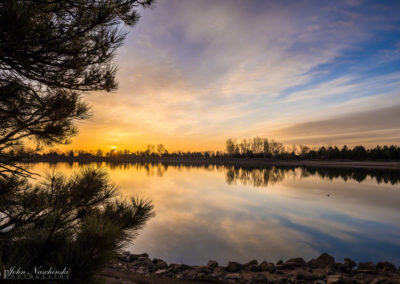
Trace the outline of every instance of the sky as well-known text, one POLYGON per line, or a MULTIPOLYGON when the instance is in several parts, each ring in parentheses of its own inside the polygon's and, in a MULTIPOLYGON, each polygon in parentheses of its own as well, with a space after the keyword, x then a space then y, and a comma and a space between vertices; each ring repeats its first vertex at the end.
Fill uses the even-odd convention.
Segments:
POLYGON ((66 148, 81 149, 145 149, 147 144, 164 144, 169 151, 182 150, 200 151, 223 150, 226 138, 269 137, 289 145, 304 144, 312 146, 327 145, 355 145, 400 144, 400 1, 369 1, 357 0, 335 1, 262 1, 158 0, 152 8, 140 10, 141 18, 135 27, 125 29, 128 33, 125 43, 118 51, 115 61, 118 67, 119 89, 112 93, 93 93, 85 95, 85 99, 91 106, 92 118, 78 123, 79 133, 66 148))

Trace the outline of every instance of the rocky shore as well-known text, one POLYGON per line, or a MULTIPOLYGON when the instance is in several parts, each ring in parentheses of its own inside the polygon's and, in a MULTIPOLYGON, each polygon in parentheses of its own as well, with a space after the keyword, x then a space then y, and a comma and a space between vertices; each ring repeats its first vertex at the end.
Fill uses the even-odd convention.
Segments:
POLYGON ((152 259, 146 254, 134 254, 124 251, 118 258, 116 262, 112 263, 102 274, 107 283, 255 283, 312 283, 316 284, 351 283, 400 283, 400 268, 389 262, 380 262, 375 264, 370 262, 356 264, 353 260, 346 258, 343 263, 338 262, 331 256, 325 253, 307 262, 302 258, 293 258, 275 263, 264 261, 259 263, 256 259, 243 264, 235 262, 230 262, 225 266, 221 266, 215 261, 211 260, 204 266, 191 266, 183 264, 168 264, 161 259, 152 259))

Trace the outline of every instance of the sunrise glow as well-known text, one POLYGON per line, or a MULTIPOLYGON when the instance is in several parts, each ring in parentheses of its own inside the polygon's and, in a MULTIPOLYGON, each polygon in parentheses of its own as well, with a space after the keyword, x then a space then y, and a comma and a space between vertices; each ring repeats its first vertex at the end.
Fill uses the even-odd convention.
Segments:
POLYGON ((400 38, 398 10, 376 3, 366 4, 361 1, 313 1, 307 2, 255 1, 251 6, 241 1, 219 1, 211 5, 205 1, 159 1, 150 9, 141 11, 141 20, 129 32, 125 44, 118 50, 117 57, 119 89, 113 93, 95 93, 85 96, 92 109, 92 118, 79 123, 79 135, 73 138, 70 145, 57 147, 61 149, 109 149, 110 145, 118 145, 119 149, 144 150, 146 145, 162 143, 170 150, 220 150, 224 148, 224 141, 231 136, 239 138, 259 136, 274 138, 288 145, 296 144, 319 145, 325 144, 374 146, 378 144, 395 144, 399 141, 400 109, 400 73, 398 68, 400 61, 400 38))

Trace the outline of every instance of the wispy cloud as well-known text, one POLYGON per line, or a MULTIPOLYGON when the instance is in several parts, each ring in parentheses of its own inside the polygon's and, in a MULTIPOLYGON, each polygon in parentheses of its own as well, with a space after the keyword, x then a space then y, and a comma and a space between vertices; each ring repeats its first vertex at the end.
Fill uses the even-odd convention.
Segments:
POLYGON ((348 114, 317 121, 308 122, 295 124, 289 127, 276 131, 276 135, 283 137, 289 142, 293 142, 309 144, 346 144, 350 145, 359 144, 364 144, 372 146, 383 142, 397 144, 400 139, 400 105, 396 105, 390 107, 348 114))
POLYGON ((118 54, 120 89, 113 95, 96 94, 87 98, 93 106, 94 118, 81 126, 81 135, 73 141, 77 146, 107 144, 113 129, 115 143, 136 147, 147 142, 164 142, 171 148, 214 149, 222 147, 224 139, 229 136, 256 135, 269 134, 267 130, 307 120, 312 112, 312 119, 321 120, 330 112, 343 107, 349 113, 362 109, 382 108, 399 88, 399 74, 391 64, 396 55, 394 35, 400 33, 394 27, 398 21, 392 7, 359 1, 328 2, 312 1, 301 2, 261 1, 158 1, 154 8, 145 11, 137 26, 130 32, 125 45, 118 54), (356 100, 360 103, 354 110, 344 106, 356 100), (368 97, 379 97, 372 106, 368 97), (375 42, 390 42, 390 48, 375 42), (373 61, 378 57, 387 59, 373 61))

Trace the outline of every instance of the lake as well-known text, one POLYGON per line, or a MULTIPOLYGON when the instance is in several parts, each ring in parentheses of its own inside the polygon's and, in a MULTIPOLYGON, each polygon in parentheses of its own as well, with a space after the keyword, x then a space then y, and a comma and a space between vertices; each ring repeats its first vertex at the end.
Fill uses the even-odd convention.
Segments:
MULTIPOLYGON (((352 170, 321 168, 247 168, 219 166, 165 166, 161 164, 103 164, 90 164, 95 167, 105 167, 123 196, 137 196, 152 200, 155 207, 156 216, 148 222, 132 245, 126 248, 136 253, 146 252, 153 258, 161 258, 170 263, 184 263, 192 265, 205 265, 211 258, 225 264, 229 261, 247 262, 252 259, 274 261, 300 256, 308 260, 326 252, 334 256, 338 262, 346 256, 356 261, 376 261, 386 260, 400 265, 400 171, 366 170, 352 170)), ((41 174, 56 170, 69 175, 84 165, 61 163, 54 164, 38 163, 29 165, 30 170, 41 174)))

